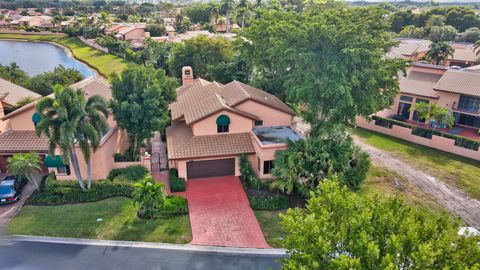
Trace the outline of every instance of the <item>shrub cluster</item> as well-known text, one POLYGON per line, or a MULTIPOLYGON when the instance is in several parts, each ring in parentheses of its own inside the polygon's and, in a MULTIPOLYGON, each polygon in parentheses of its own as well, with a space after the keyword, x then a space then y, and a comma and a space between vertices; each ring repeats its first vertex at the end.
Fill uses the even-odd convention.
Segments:
POLYGON ((247 187, 259 190, 259 189, 263 189, 268 188, 268 185, 264 184, 257 176, 253 170, 247 156, 248 155, 242 154, 240 158, 240 171, 241 175, 240 178, 244 186, 247 187))
POLYGON ((178 170, 173 168, 169 170, 169 172, 170 188, 171 192, 182 192, 186 190, 186 186, 185 179, 180 177, 178 177, 178 170))
POLYGON ((418 136, 426 138, 431 139, 434 134, 438 136, 447 138, 455 140, 455 146, 457 146, 472 150, 478 151, 480 146, 480 142, 464 137, 435 130, 428 129, 412 125, 407 123, 392 119, 376 116, 372 116, 372 118, 375 122, 376 125, 382 126, 388 128, 392 128, 393 124, 399 126, 412 129, 412 134, 418 136))
POLYGON ((134 165, 123 168, 112 169, 107 177, 107 179, 113 181, 114 179, 118 179, 118 176, 122 175, 126 177, 123 177, 132 181, 139 181, 143 179, 148 173, 148 171, 144 166, 138 165, 134 165))
POLYGON ((276 210, 285 209, 289 207, 289 202, 288 197, 280 194, 265 198, 257 197, 253 197, 249 199, 251 208, 255 210, 276 210))
POLYGON ((41 191, 35 193, 28 199, 27 203, 33 205, 56 205, 80 203, 100 201, 107 198, 120 196, 131 197, 134 188, 132 182, 128 181, 94 181, 91 188, 83 192, 76 181, 58 181, 52 173, 42 181, 41 187, 41 191))
POLYGON ((163 205, 161 209, 155 213, 155 218, 167 218, 178 215, 188 214, 188 206, 187 201, 184 197, 178 196, 168 196, 165 200, 163 205))

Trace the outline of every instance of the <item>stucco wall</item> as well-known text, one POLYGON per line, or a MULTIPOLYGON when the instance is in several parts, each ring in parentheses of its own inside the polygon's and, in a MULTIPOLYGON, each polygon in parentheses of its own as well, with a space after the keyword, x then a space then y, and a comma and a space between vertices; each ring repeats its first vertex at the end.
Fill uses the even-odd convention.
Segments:
POLYGON ((32 117, 35 111, 35 107, 33 107, 29 109, 9 118, 5 121, 6 130, 10 129, 17 130, 32 130, 36 129, 32 121, 32 117))
POLYGON ((243 111, 251 113, 259 117, 263 120, 263 126, 290 126, 294 116, 275 109, 256 102, 251 100, 246 101, 234 107, 243 111))
POLYGON ((214 135, 218 134, 217 131, 217 126, 216 121, 219 116, 223 114, 229 117, 230 119, 229 133, 240 133, 251 132, 253 125, 253 121, 250 119, 240 115, 225 110, 219 112, 200 121, 192 125, 192 131, 195 136, 208 135, 214 135))
POLYGON ((263 145, 254 134, 253 136, 255 152, 255 157, 252 166, 255 172, 259 178, 264 179, 269 179, 273 178, 273 174, 263 174, 263 161, 275 160, 275 155, 277 151, 286 150, 288 145, 282 143, 278 144, 263 145), (258 159, 260 160, 260 164, 258 164, 258 159))
POLYGON ((480 150, 476 151, 453 145, 455 141, 451 139, 433 135, 431 139, 425 138, 411 134, 411 129, 394 125, 391 129, 380 126, 375 125, 373 121, 369 122, 363 118, 357 116, 356 121, 357 126, 380 133, 415 143, 434 148, 439 150, 456 154, 480 161, 480 150))
POLYGON ((438 95, 439 93, 438 105, 451 109, 452 109, 452 105, 455 103, 458 107, 458 103, 460 98, 460 94, 453 93, 440 91, 437 91, 438 95))

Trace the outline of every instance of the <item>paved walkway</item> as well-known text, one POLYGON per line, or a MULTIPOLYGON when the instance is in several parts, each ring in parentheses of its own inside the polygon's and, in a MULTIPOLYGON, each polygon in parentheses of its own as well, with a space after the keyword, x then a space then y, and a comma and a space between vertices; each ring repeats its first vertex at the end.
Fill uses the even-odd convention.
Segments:
POLYGON ((0 233, 2 232, 4 227, 22 208, 26 201, 31 195, 34 191, 34 187, 32 183, 27 183, 27 184, 22 192, 21 196, 21 200, 11 204, 1 205, 0 206, 0 233))
POLYGON ((197 179, 187 181, 187 189, 186 194, 189 206, 189 212, 193 238, 191 244, 202 245, 254 248, 270 248, 265 239, 253 211, 250 207, 249 202, 238 177, 219 177, 221 178, 197 179))

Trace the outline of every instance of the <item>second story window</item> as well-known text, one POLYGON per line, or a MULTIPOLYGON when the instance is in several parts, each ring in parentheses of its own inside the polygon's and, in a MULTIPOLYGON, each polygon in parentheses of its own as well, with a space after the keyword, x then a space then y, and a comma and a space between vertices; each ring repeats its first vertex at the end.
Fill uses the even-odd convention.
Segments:
POLYGON ((255 122, 255 126, 263 126, 263 121, 261 120, 256 120, 255 122))
POLYGON ((459 110, 463 110, 471 112, 479 112, 480 106, 480 97, 476 97, 472 96, 461 95, 459 101, 458 108, 459 110))
POLYGON ((230 118, 228 116, 224 115, 220 115, 217 119, 216 121, 217 127, 217 132, 220 133, 228 133, 229 131, 230 118))

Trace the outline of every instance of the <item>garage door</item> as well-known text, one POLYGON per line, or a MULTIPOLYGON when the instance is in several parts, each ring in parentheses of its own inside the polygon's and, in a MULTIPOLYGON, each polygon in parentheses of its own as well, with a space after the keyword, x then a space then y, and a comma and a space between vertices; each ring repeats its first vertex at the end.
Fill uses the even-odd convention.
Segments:
POLYGON ((228 159, 211 160, 199 161, 195 161, 187 162, 187 175, 188 179, 202 178, 215 177, 226 176, 230 176, 235 174, 235 158, 230 158, 228 159))

